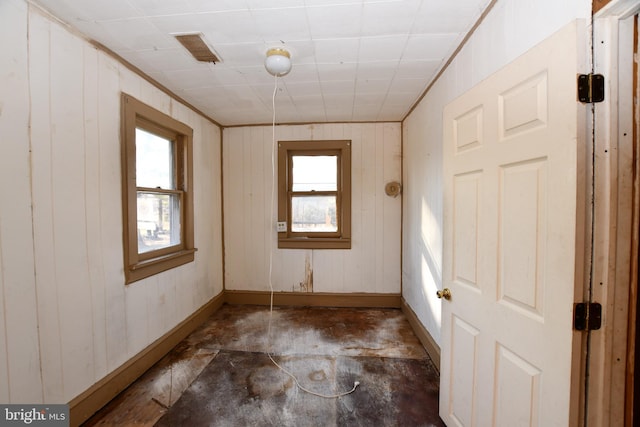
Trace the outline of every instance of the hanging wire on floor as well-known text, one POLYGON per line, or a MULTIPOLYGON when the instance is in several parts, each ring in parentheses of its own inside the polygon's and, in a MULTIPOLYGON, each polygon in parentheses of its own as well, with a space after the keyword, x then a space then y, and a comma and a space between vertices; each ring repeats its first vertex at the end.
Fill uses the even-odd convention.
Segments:
MULTIPOLYGON (((267 340, 267 355, 273 364, 283 372, 293 379, 298 389, 313 395, 324 398, 338 398, 353 393, 359 385, 359 381, 355 381, 352 389, 348 391, 335 394, 324 394, 312 391, 302 386, 295 375, 277 363, 272 356, 271 352, 272 348, 271 334, 272 328, 273 305, 274 291, 272 280, 273 264, 273 254, 272 243, 269 242, 270 249, 269 254, 269 277, 268 279, 270 291, 270 301, 268 325, 267 340)), ((271 157, 272 175, 270 217, 270 225, 273 226, 274 222, 274 205, 276 182, 275 164, 276 142, 275 130, 276 128, 276 108, 275 103, 278 86, 278 76, 274 75, 274 89, 272 99, 272 136, 271 157)))

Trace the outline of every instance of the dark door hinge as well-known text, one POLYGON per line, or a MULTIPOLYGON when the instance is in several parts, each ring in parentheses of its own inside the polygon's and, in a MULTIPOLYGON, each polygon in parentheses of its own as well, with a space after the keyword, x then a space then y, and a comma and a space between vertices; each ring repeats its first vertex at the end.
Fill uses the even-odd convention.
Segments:
POLYGON ((577 86, 578 98, 581 103, 596 103, 604 101, 605 93, 605 83, 604 76, 600 74, 582 74, 578 75, 577 86))
POLYGON ((584 331, 597 330, 601 328, 602 316, 602 308, 600 303, 576 303, 574 309, 574 329, 580 331, 584 331))

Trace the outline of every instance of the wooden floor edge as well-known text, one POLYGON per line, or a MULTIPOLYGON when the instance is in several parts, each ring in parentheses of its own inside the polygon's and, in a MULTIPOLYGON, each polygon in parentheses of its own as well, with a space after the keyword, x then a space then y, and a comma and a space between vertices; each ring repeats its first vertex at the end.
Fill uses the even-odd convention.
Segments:
MULTIPOLYGON (((401 294, 351 293, 346 294, 338 293, 328 293, 278 292, 274 292, 273 297, 273 304, 277 306, 298 306, 331 307, 372 308, 401 308, 401 294)), ((233 305, 247 304, 248 305, 270 305, 270 291, 243 291, 225 290, 225 303, 233 305)))
POLYGON ((406 302, 403 297, 401 300, 401 308, 408 320, 415 334, 427 352, 439 372, 440 370, 440 356, 441 358, 440 348, 426 328, 422 324, 413 310, 406 302))
POLYGON ((225 298, 223 291, 195 312, 172 329, 98 382, 69 402, 70 418, 70 426, 77 426, 81 424, 115 397, 138 378, 158 361, 223 305, 225 298))

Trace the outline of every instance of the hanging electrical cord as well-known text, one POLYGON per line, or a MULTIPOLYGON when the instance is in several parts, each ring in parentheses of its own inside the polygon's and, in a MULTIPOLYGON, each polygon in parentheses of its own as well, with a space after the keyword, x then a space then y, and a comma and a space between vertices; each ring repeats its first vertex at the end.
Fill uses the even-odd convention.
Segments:
MULTIPOLYGON (((359 381, 355 381, 352 389, 348 391, 335 394, 324 394, 315 392, 302 386, 295 375, 277 363, 271 355, 272 347, 271 334, 272 326, 273 304, 274 290, 272 281, 273 263, 273 254, 272 243, 269 242, 270 247, 269 254, 269 277, 268 279, 270 291, 270 301, 268 325, 267 340, 267 349, 266 353, 273 364, 283 372, 293 379, 298 389, 313 395, 324 398, 338 398, 353 393, 359 385, 359 381)), ((270 224, 274 225, 274 205, 276 182, 275 164, 276 142, 276 107, 275 103, 278 86, 278 74, 274 75, 274 89, 272 97, 272 136, 271 157, 272 175, 270 217, 270 224)))

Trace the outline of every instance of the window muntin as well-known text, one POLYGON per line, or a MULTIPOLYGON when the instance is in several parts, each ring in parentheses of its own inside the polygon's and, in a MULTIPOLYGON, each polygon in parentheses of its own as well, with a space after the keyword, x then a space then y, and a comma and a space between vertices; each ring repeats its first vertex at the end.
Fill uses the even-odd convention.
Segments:
POLYGON ((350 208, 351 204, 350 183, 350 141, 281 141, 279 145, 278 165, 279 171, 279 193, 278 222, 286 222, 286 231, 278 234, 279 248, 350 248, 350 208))
POLYGON ((123 93, 123 205, 125 270, 126 282, 130 283, 177 266, 193 261, 195 249, 193 245, 192 152, 192 131, 189 127, 123 93))

